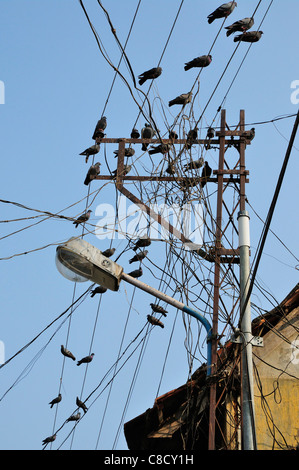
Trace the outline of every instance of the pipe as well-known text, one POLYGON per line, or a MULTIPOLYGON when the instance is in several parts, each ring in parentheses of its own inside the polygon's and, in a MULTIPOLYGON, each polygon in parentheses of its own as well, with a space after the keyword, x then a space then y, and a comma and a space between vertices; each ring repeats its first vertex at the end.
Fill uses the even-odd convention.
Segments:
POLYGON ((180 310, 192 316, 201 322, 205 328, 207 332, 207 376, 209 376, 211 372, 211 363, 212 353, 211 349, 212 343, 211 344, 212 332, 212 327, 207 319, 195 310, 185 305, 181 302, 163 293, 141 281, 125 273, 122 273, 121 278, 125 281, 146 292, 154 296, 180 310))

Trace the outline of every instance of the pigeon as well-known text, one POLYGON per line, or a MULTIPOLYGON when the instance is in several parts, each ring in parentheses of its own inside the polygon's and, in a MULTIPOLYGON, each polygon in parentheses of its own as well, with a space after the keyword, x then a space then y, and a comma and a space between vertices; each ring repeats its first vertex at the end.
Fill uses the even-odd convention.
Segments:
POLYGON ((205 165, 203 169, 201 174, 201 178, 205 178, 205 179, 201 181, 201 186, 202 188, 206 185, 207 181, 207 179, 211 176, 212 170, 209 165, 207 161, 205 161, 205 165))
POLYGON ((166 314, 168 313, 164 308, 157 304, 151 303, 150 304, 150 305, 153 311, 157 313, 159 313, 166 317, 167 316, 166 314))
POLYGON ((43 440, 42 442, 43 446, 45 444, 51 443, 49 442, 54 442, 56 438, 56 434, 53 435, 48 437, 43 440))
POLYGON ((137 254, 132 258, 129 260, 129 264, 132 264, 134 262, 141 261, 147 256, 148 252, 149 251, 145 250, 144 251, 137 254))
POLYGON ((102 163, 98 162, 96 163, 90 167, 86 175, 84 182, 84 184, 88 186, 92 180, 94 180, 96 176, 100 174, 100 166, 101 164, 102 163))
POLYGON ((78 413, 71 416, 65 421, 67 422, 78 421, 80 419, 81 415, 81 414, 79 411, 78 413))
POLYGON ((137 139, 141 136, 140 135, 139 131, 135 128, 133 128, 131 132, 130 138, 131 137, 133 139, 137 139))
POLYGON ((66 357, 70 358, 75 361, 76 359, 74 355, 62 345, 61 346, 61 353, 66 357))
POLYGON ((152 324, 152 325, 156 325, 162 327, 160 328, 164 328, 164 324, 159 320, 154 317, 155 316, 147 315, 147 318, 148 322, 152 324))
POLYGON ((225 18, 229 16, 233 11, 237 5, 236 1, 230 1, 230 2, 223 4, 220 6, 206 18, 208 18, 208 23, 210 24, 216 19, 225 18))
POLYGON ((234 42, 239 42, 237 41, 252 43, 258 42, 260 40, 263 33, 263 31, 250 31, 234 37, 234 42))
POLYGON ((103 255, 106 257, 110 257, 115 253, 116 249, 114 248, 109 248, 102 252, 102 256, 103 255))
POLYGON ((202 67, 206 67, 209 66, 212 61, 212 57, 209 53, 208 55, 205 55, 195 58, 192 60, 186 63, 185 62, 184 70, 187 71, 192 68, 202 67))
POLYGON ((201 182, 201 178, 199 177, 195 178, 190 178, 183 180, 179 181, 178 183, 181 189, 184 190, 184 189, 192 187, 197 185, 201 182))
POLYGON ((160 67, 155 67, 157 68, 153 68, 145 72, 138 76, 139 80, 139 85, 142 85, 146 80, 150 79, 154 79, 158 78, 161 74, 162 72, 162 68, 160 67))
POLYGON ((204 163, 204 161, 203 157, 200 157, 198 160, 192 161, 189 163, 184 165, 184 170, 185 172, 191 169, 198 169, 202 167, 204 163))
POLYGON ((196 141, 198 137, 198 129, 197 127, 188 131, 186 142, 186 146, 189 150, 191 148, 194 143, 196 143, 196 141))
POLYGON ((173 175, 175 174, 175 168, 174 163, 169 163, 169 164, 166 170, 165 170, 168 174, 173 175))
POLYGON ((90 363, 92 360, 94 356, 94 353, 93 353, 88 356, 84 357, 80 360, 77 362, 77 366, 81 365, 83 363, 90 363))
POLYGON ((84 411, 84 413, 86 413, 88 409, 86 405, 77 397, 76 398, 76 405, 84 411))
MULTIPOLYGON (((124 176, 128 174, 132 168, 132 165, 124 165, 124 168, 122 174, 124 176)), ((112 173, 115 177, 117 175, 117 169, 113 171, 112 173)))
POLYGON ((62 396, 59 392, 59 395, 50 402, 48 403, 52 406, 49 407, 51 408, 55 405, 53 404, 57 404, 62 400, 62 396))
POLYGON ((79 224, 84 223, 89 220, 90 216, 91 210, 88 210, 88 211, 77 218, 73 223, 74 225, 75 223, 75 228, 77 228, 79 224))
POLYGON ((215 129, 211 127, 209 127, 207 133, 207 137, 208 139, 212 139, 215 135, 215 129))
POLYGON ((92 298, 97 294, 101 294, 106 292, 107 290, 108 289, 102 286, 98 286, 93 290, 91 292, 91 298, 92 298))
POLYGON ((177 104, 185 106, 187 103, 191 102, 192 96, 192 92, 188 92, 190 93, 185 93, 178 96, 174 99, 170 101, 169 102, 169 107, 170 107, 177 104))
POLYGON ((236 32, 245 32, 251 28, 254 24, 254 18, 250 17, 247 17, 243 19, 238 21, 237 21, 231 25, 224 28, 228 30, 227 31, 226 33, 227 37, 236 32))
POLYGON ((148 238, 140 238, 136 243, 134 249, 133 247, 133 251, 137 251, 138 248, 145 247, 149 246, 151 244, 151 240, 148 238))
POLYGON ((90 155, 94 155, 98 153, 100 149, 100 144, 97 143, 81 152, 80 155, 82 155, 86 156, 86 160, 85 158, 86 164, 90 155))
POLYGON ((92 139, 95 140, 99 138, 103 138, 105 134, 104 133, 105 128, 106 130, 107 122, 107 118, 104 116, 98 121, 93 134, 92 139))
POLYGON ((173 140, 177 140, 178 138, 178 134, 174 131, 170 131, 169 134, 169 139, 173 140))
MULTIPOLYGON (((135 150, 133 148, 129 147, 127 148, 125 148, 125 153, 123 154, 127 157, 131 157, 135 154, 135 150)), ((115 158, 118 157, 118 150, 116 150, 115 152, 114 150, 115 158)))
MULTIPOLYGON (((141 138, 144 139, 151 139, 154 137, 156 133, 152 127, 147 123, 145 123, 145 127, 141 129, 141 138)), ((142 146, 142 150, 145 151, 146 151, 149 144, 145 143, 143 143, 142 146)))
POLYGON ((133 271, 127 274, 134 278, 136 278, 141 277, 143 273, 142 268, 141 266, 140 268, 133 271))
POLYGON ((252 141, 254 139, 255 135, 255 128, 251 128, 250 130, 250 134, 247 138, 247 140, 252 141))
POLYGON ((149 154, 151 155, 159 153, 164 154, 168 153, 170 149, 170 144, 166 144, 162 143, 155 147, 153 146, 151 146, 152 150, 149 150, 149 154))

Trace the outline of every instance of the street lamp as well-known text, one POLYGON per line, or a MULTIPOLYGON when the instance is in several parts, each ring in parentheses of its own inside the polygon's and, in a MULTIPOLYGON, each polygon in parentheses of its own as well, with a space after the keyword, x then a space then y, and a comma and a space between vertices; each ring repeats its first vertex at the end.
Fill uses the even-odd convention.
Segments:
POLYGON ((163 293, 141 281, 123 272, 123 268, 113 261, 103 255, 101 251, 84 240, 73 238, 63 244, 58 246, 56 250, 56 264, 57 268, 62 275, 73 282, 78 282, 91 281, 116 292, 119 289, 120 281, 123 280, 152 295, 195 318, 200 321, 205 328, 207 333, 207 375, 209 376, 211 372, 211 360, 212 356, 211 352, 212 328, 208 320, 195 310, 185 305, 181 302, 163 293))

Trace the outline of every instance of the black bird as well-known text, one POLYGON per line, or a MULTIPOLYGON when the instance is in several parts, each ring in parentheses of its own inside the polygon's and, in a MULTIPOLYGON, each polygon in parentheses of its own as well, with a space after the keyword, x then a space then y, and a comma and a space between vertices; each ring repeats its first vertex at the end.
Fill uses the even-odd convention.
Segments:
POLYGON ((90 155, 94 155, 98 153, 100 149, 100 144, 97 143, 92 146, 86 149, 82 152, 79 154, 86 156, 86 160, 85 158, 86 164, 90 155))
POLYGON ((157 313, 159 313, 166 317, 168 312, 161 306, 157 304, 151 303, 150 304, 150 305, 153 311, 157 313))
POLYGON ((79 224, 84 223, 89 220, 90 216, 91 210, 88 210, 88 211, 77 218, 73 223, 74 225, 75 223, 75 228, 77 228, 79 224))
POLYGON ((48 437, 43 440, 42 443, 43 445, 55 441, 56 437, 56 434, 53 435, 48 437))
POLYGON ((90 167, 86 175, 84 182, 84 184, 88 186, 92 180, 94 180, 96 176, 98 176, 100 173, 100 168, 101 164, 102 163, 98 162, 96 163, 90 167))
POLYGON ((115 253, 116 249, 114 248, 109 248, 105 250, 101 253, 106 257, 110 257, 115 253))
POLYGON ((77 366, 78 366, 84 363, 89 363, 93 360, 94 354, 95 353, 93 353, 89 355, 85 357, 84 357, 80 360, 77 362, 77 366))
MULTIPOLYGON (((127 148, 125 148, 125 153, 123 154, 127 157, 131 157, 135 154, 135 150, 133 148, 129 147, 127 148)), ((118 156, 118 150, 116 150, 115 152, 114 150, 115 158, 118 156)))
POLYGON ((209 127, 207 133, 207 137, 208 139, 212 139, 215 135, 215 129, 211 127, 209 127))
POLYGON ((129 260, 129 264, 132 264, 134 262, 141 261, 147 256, 148 252, 149 251, 145 250, 137 254, 132 258, 129 260))
POLYGON ((81 414, 79 411, 78 413, 71 416, 65 421, 67 422, 78 421, 80 419, 81 415, 81 414))
POLYGON ((213 12, 209 15, 208 16, 208 23, 210 24, 216 19, 225 18, 229 16, 233 11, 237 5, 236 1, 230 1, 230 2, 223 4, 220 6, 213 12))
POLYGON ((177 104, 177 105, 181 105, 185 106, 187 103, 191 102, 192 96, 192 92, 188 92, 190 93, 185 93, 178 96, 174 99, 170 101, 169 102, 169 107, 170 107, 177 104))
POLYGON ((205 178, 201 181, 201 186, 202 188, 206 185, 207 181, 207 179, 211 176, 212 170, 209 165, 207 161, 205 161, 205 165, 203 169, 201 174, 201 178, 205 178))
POLYGON ((250 17, 248 17, 241 20, 237 21, 231 25, 224 28, 228 30, 227 31, 226 33, 227 37, 236 32, 245 32, 251 28, 254 24, 254 18, 250 17))
POLYGON ((189 150, 191 148, 194 143, 196 143, 198 136, 198 129, 197 127, 188 131, 186 142, 186 146, 189 150))
POLYGON ((88 409, 86 405, 77 397, 76 400, 76 405, 84 411, 84 413, 86 413, 88 409))
POLYGON ((254 139, 255 135, 255 128, 251 128, 250 131, 250 135, 246 138, 251 141, 254 139))
POLYGON ((238 42, 238 41, 250 43, 254 43, 259 41, 260 40, 263 33, 263 31, 250 31, 234 37, 234 42, 238 42))
POLYGON ((95 140, 99 138, 103 138, 105 134, 104 133, 105 128, 106 130, 107 124, 107 118, 104 116, 98 121, 93 134, 92 139, 95 140))
POLYGON ((148 322, 152 324, 152 325, 161 326, 159 327, 164 328, 164 324, 159 320, 153 316, 149 315, 147 315, 147 318, 148 322))
POLYGON ((143 271, 141 266, 140 268, 133 271, 127 274, 130 275, 132 277, 137 278, 142 276, 143 272, 143 271))
POLYGON ((92 298, 97 294, 101 294, 106 292, 107 290, 108 289, 102 286, 98 286, 93 290, 91 292, 91 298, 92 298))
POLYGON ((140 238, 136 243, 134 249, 133 247, 133 251, 137 251, 138 248, 145 247, 149 246, 151 244, 151 240, 148 238, 140 238))
MULTIPOLYGON (((144 139, 153 139, 156 133, 149 123, 145 123, 145 127, 141 129, 141 138, 144 139)), ((143 143, 142 146, 142 150, 145 151, 147 150, 149 144, 147 143, 143 143)))
POLYGON ((149 153, 151 155, 161 153, 161 154, 165 154, 169 152, 170 148, 170 144, 166 144, 162 143, 155 147, 153 146, 151 146, 152 150, 149 150, 148 154, 149 153))
POLYGON ((139 131, 135 128, 133 128, 131 132, 130 138, 131 137, 133 139, 137 139, 141 136, 140 135, 139 131))
POLYGON ((61 353, 66 357, 70 358, 75 361, 76 359, 74 355, 67 349, 62 345, 61 346, 61 353))
POLYGON ((161 74, 162 72, 162 68, 160 67, 156 67, 144 72, 144 73, 138 76, 139 80, 139 85, 142 85, 146 80, 150 79, 154 79, 158 78, 161 74))
POLYGON ((51 408, 55 405, 53 404, 57 404, 62 400, 62 396, 59 392, 59 395, 50 402, 48 403, 52 406, 49 407, 51 408))
POLYGON ((169 139, 173 140, 177 140, 178 138, 178 134, 174 131, 170 131, 169 134, 169 139))
POLYGON ((197 57, 190 61, 186 63, 185 62, 184 70, 187 71, 192 68, 205 67, 209 66, 212 61, 212 57, 209 53, 208 55, 204 55, 199 57, 197 57))

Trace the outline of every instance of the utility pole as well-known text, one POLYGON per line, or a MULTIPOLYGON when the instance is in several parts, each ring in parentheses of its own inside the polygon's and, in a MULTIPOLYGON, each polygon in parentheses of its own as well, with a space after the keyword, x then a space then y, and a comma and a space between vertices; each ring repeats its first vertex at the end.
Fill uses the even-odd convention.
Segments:
MULTIPOLYGON (((222 109, 220 131, 216 132, 216 137, 211 139, 198 139, 193 145, 204 145, 219 146, 219 154, 218 169, 213 171, 213 175, 206 182, 217 183, 217 199, 215 241, 214 249, 207 253, 204 249, 195 250, 206 261, 214 264, 214 286, 212 320, 212 333, 210 337, 211 345, 211 371, 209 371, 210 400, 209 411, 209 424, 208 447, 210 451, 215 449, 217 398, 217 371, 218 329, 219 309, 226 309, 220 294, 222 283, 233 264, 240 264, 240 284, 243 288, 247 273, 249 258, 249 246, 243 246, 224 248, 223 243, 223 238, 226 234, 227 229, 232 226, 238 236, 238 230, 234 222, 234 214, 239 207, 240 221, 244 217, 246 193, 245 185, 248 181, 248 172, 245 167, 245 149, 251 142, 253 134, 249 131, 245 131, 245 113, 241 109, 239 124, 232 131, 226 123, 226 112, 222 109), (224 194, 229 185, 234 185, 239 196, 234 207, 229 208, 225 201, 224 194), (230 163, 226 157, 227 149, 237 150, 237 160, 231 164, 233 158, 230 154, 230 163), (225 214, 227 219, 224 225, 225 214)), ((125 144, 153 144, 178 144, 185 145, 187 141, 183 139, 172 140, 168 139, 140 139, 118 138, 103 138, 100 143, 118 143, 118 156, 116 177, 116 188, 131 201, 136 204, 146 213, 176 237, 184 243, 191 242, 187 238, 160 215, 155 213, 142 201, 124 186, 126 181, 155 181, 159 182, 184 181, 190 181, 190 177, 164 176, 149 175, 145 176, 136 175, 132 176, 124 174, 125 144)), ((115 179, 113 175, 99 175, 94 179, 101 180, 111 180, 115 179)), ((246 354, 246 364, 250 363, 250 346, 246 354)), ((243 324, 244 332, 250 331, 248 325, 243 324)), ((248 402, 251 409, 251 398, 248 402)), ((251 317, 245 316, 244 321, 251 317)), ((252 387, 249 382, 249 387, 252 392, 252 387)))

